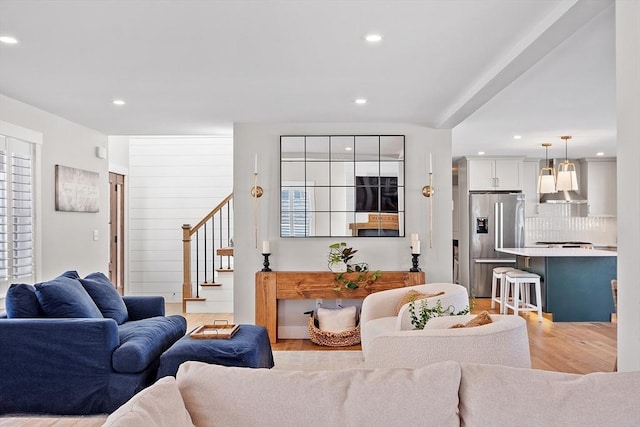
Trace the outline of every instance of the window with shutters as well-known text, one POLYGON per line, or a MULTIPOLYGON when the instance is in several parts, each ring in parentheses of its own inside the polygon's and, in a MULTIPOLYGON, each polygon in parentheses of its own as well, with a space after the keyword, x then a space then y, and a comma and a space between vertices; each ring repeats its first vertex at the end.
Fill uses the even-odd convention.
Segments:
POLYGON ((35 269, 34 248, 34 149, 32 144, 12 138, 0 136, 0 282, 32 281, 35 269))
POLYGON ((307 187, 302 183, 288 183, 281 188, 281 236, 286 237, 300 237, 309 236, 310 232, 313 228, 313 219, 311 212, 314 210, 313 205, 314 196, 312 187, 307 187))

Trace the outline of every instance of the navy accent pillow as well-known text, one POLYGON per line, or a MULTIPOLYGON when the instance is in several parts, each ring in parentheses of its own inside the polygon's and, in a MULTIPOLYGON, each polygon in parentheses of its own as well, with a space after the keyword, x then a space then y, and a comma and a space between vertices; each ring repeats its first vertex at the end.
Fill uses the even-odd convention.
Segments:
POLYGON ((128 310, 122 298, 118 293, 115 287, 109 279, 102 273, 96 272, 88 275, 83 279, 79 279, 81 284, 95 303, 104 317, 114 319, 120 325, 128 321, 128 310))
POLYGON ((66 271, 59 276, 63 277, 67 277, 73 279, 80 279, 80 277, 77 271, 71 270, 67 271, 66 271))
POLYGON ((43 317, 44 313, 37 298, 34 286, 27 284, 11 284, 6 295, 5 306, 8 318, 32 318, 43 317))
POLYGON ((94 302, 78 280, 63 276, 59 276, 54 279, 47 282, 39 283, 35 285, 35 292, 39 302, 46 316, 53 318, 103 318, 102 314, 94 302))

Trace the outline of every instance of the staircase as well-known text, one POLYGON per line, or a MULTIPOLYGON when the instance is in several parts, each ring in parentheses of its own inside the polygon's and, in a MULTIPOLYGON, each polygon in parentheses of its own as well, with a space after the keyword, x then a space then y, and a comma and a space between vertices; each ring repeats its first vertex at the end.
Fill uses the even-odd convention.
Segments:
POLYGON ((233 251, 232 242, 233 194, 230 194, 192 228, 190 224, 184 224, 182 227, 183 235, 183 313, 233 313, 233 251))

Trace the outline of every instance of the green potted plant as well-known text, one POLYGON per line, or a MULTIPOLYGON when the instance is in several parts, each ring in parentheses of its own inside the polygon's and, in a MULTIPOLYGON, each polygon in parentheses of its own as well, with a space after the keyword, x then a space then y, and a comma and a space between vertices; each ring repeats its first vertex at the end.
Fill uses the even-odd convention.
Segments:
POLYGON ((426 300, 420 300, 420 306, 416 313, 416 300, 414 299, 409 304, 409 311, 411 322, 415 329, 422 330, 431 318, 452 315, 462 315, 469 314, 470 310, 469 306, 459 312, 455 312, 455 309, 453 305, 449 305, 448 307, 444 308, 440 299, 437 300, 434 307, 429 306, 426 300))
POLYGON ((328 255, 328 264, 330 271, 339 273, 350 271, 349 262, 357 251, 347 246, 346 242, 339 242, 329 245, 330 251, 328 255))

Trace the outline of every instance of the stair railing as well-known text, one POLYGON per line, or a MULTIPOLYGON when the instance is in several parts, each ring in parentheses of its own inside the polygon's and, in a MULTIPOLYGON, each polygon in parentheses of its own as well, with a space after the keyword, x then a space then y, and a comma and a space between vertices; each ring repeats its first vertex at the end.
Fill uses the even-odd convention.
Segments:
MULTIPOLYGON (((200 275, 203 274, 204 283, 214 283, 215 261, 216 248, 231 247, 232 231, 232 207, 233 193, 231 193, 193 227, 189 224, 183 224, 182 228, 183 236, 183 312, 186 312, 186 301, 194 298, 192 277, 195 272, 195 298, 199 298, 200 275), (191 263, 195 256, 195 264, 191 263), (212 282, 207 282, 210 277, 212 282), (200 237, 202 233, 202 241, 200 237)), ((220 268, 222 268, 223 256, 219 255, 220 268)), ((227 261, 227 268, 230 268, 230 261, 227 261)))

